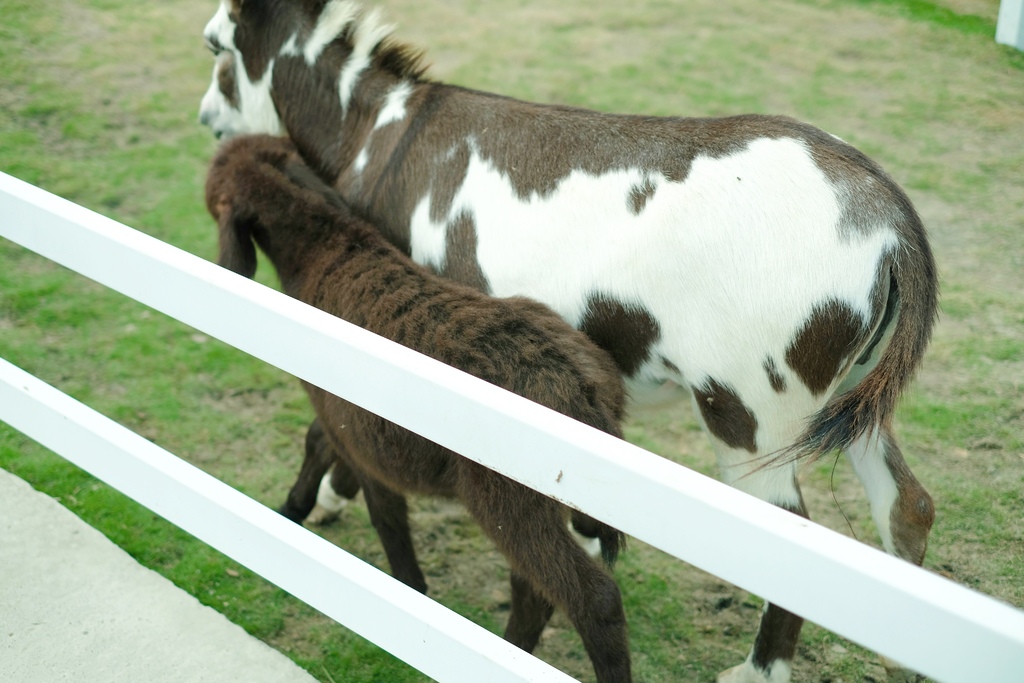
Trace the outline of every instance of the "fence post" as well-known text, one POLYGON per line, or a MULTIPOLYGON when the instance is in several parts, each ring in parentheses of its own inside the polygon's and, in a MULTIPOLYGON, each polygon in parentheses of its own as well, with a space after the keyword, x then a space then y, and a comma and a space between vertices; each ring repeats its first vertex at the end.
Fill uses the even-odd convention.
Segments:
POLYGON ((995 39, 997 43, 1008 45, 1024 51, 1024 0, 1001 0, 999 9, 995 39))

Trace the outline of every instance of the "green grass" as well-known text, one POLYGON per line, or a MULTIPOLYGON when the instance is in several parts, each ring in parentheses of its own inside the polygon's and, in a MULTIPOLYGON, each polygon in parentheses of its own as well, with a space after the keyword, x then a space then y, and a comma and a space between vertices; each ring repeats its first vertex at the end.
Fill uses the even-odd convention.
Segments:
MULTIPOLYGON (((963 35, 986 39, 993 39, 996 32, 996 22, 994 18, 957 11, 940 3, 923 0, 840 0, 841 2, 857 4, 872 8, 877 8, 888 14, 894 14, 919 23, 932 25, 943 30, 954 31, 963 35)), ((1014 68, 1024 70, 1024 53, 1010 47, 998 45, 994 48, 1001 53, 1006 62, 1014 68)))
POLYGON ((868 6, 877 5, 883 7, 915 21, 929 23, 945 29, 951 29, 965 34, 991 37, 995 35, 996 22, 988 18, 970 14, 961 13, 937 3, 924 0, 853 0, 859 4, 868 6))
MULTIPOLYGON (((772 111, 800 117, 842 136, 878 159, 911 194, 930 229, 943 280, 943 316, 920 379, 899 414, 901 440, 911 466, 936 499, 939 515, 925 566, 1018 606, 1024 605, 1024 499, 1024 262, 1024 224, 1021 54, 993 44, 994 22, 918 1, 834 0, 725 4, 648 1, 626 5, 527 2, 501 7, 459 2, 429 8, 404 0, 389 0, 386 13, 400 24, 399 36, 423 47, 438 61, 433 77, 518 97, 645 114, 701 115, 772 111)), ((203 171, 216 144, 195 119, 211 66, 199 35, 216 2, 195 0, 154 3, 96 0, 51 4, 0 0, 0 169, 208 259, 216 252, 214 228, 202 202, 203 171)), ((0 355, 269 506, 279 504, 297 469, 304 430, 312 414, 294 378, 6 241, 0 241, 0 355)), ((322 681, 413 681, 422 676, 8 427, 0 424, 0 466, 56 498, 136 558, 288 655, 322 681)), ((626 601, 637 679, 651 681, 705 681, 747 656, 761 600, 636 542, 615 571, 626 601)), ((498 633, 508 613, 505 566, 464 516, 423 503, 416 509, 417 543, 435 598, 498 633)), ((637 413, 626 429, 629 440, 711 475, 715 461, 681 398, 637 413)), ((848 463, 815 465, 805 475, 805 494, 816 518, 846 534, 845 514, 858 538, 874 544, 873 525, 848 463)), ((875 656, 813 624, 803 632, 796 668, 799 680, 879 680, 875 656)), ((386 565, 364 508, 356 505, 322 535, 379 567, 386 565)), ((587 681, 591 675, 577 635, 557 615, 537 654, 587 681)), ((261 267, 258 280, 273 283, 269 269, 261 267)))

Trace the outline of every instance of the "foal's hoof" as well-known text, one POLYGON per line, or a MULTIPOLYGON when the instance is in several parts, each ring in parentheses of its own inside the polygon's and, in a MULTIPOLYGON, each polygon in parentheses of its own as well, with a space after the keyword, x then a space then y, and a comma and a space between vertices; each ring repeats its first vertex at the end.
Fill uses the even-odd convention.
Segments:
POLYGON ((882 664, 886 671, 888 683, 920 683, 928 680, 922 675, 905 668, 895 661, 882 657, 882 664))
POLYGON ((908 669, 900 669, 896 670, 887 670, 888 679, 888 683, 921 683, 928 680, 927 678, 908 669))

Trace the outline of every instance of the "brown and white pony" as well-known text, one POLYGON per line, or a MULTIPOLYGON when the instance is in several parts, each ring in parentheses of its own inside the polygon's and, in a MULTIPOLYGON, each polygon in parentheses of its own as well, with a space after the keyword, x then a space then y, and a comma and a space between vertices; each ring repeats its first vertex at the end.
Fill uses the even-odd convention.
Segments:
MULTIPOLYGON (((539 105, 429 81, 413 51, 389 40, 390 28, 349 0, 224 0, 204 31, 207 44, 218 57, 212 84, 201 104, 201 121, 221 137, 250 131, 289 135, 308 164, 418 263, 495 296, 523 295, 542 301, 610 352, 633 386, 669 380, 688 388, 727 483, 800 515, 807 516, 795 473, 799 459, 842 450, 865 487, 886 550, 920 565, 934 516, 933 501, 905 464, 891 427, 893 409, 924 354, 937 310, 937 275, 925 231, 907 196, 879 166, 838 138, 790 118, 751 115, 722 118, 664 118, 612 115, 563 106, 539 105)), ((749 659, 718 677, 728 683, 788 682, 802 618, 767 604, 749 659)))

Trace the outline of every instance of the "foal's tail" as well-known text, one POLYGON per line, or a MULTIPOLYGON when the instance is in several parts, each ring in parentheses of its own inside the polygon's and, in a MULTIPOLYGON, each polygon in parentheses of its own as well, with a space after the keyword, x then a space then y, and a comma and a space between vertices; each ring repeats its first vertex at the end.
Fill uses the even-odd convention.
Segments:
POLYGON ((892 335, 877 364, 853 389, 834 397, 812 417, 805 431, 797 441, 774 458, 773 462, 818 458, 837 449, 844 449, 861 436, 877 428, 885 429, 890 426, 897 402, 919 365, 930 338, 937 315, 938 299, 936 267, 920 219, 905 197, 907 217, 902 227, 899 247, 892 257, 888 307, 898 307, 892 335))

